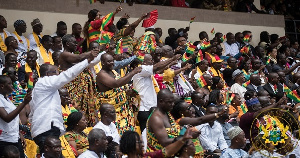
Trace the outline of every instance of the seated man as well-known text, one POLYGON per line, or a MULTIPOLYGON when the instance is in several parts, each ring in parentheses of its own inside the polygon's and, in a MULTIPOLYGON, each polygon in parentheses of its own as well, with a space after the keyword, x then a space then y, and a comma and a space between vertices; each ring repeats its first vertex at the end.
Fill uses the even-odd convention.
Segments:
POLYGON ((42 155, 41 157, 44 158, 58 158, 62 156, 62 152, 61 154, 62 149, 61 142, 57 137, 53 136, 49 136, 45 139, 44 148, 45 146, 45 151, 42 155))
POLYGON ((94 126, 94 129, 101 129, 105 132, 106 136, 109 136, 113 138, 113 141, 119 144, 120 138, 120 136, 117 129, 115 124, 114 123, 115 119, 116 121, 116 111, 113 105, 105 103, 100 106, 100 112, 101 118, 99 122, 94 126))
POLYGON ((200 117, 205 115, 206 112, 204 107, 205 103, 204 97, 205 99, 205 95, 204 93, 200 93, 200 92, 195 91, 191 94, 192 104, 191 102, 191 107, 195 109, 195 113, 196 117, 200 117))
POLYGON ((33 86, 34 84, 40 76, 40 71, 39 73, 40 67, 36 61, 37 59, 37 52, 33 50, 29 50, 31 51, 27 52, 27 56, 25 65, 19 68, 18 71, 18 79, 22 87, 25 88, 27 86, 27 88, 33 88, 27 85, 30 77, 32 77, 34 81, 33 86))
POLYGON ((247 152, 246 152, 242 149, 245 147, 246 143, 245 133, 243 131, 240 127, 236 126, 229 129, 227 134, 229 137, 231 141, 231 145, 222 153, 221 157, 224 158, 233 158, 244 157, 248 156, 247 152))
POLYGON ((270 95, 272 98, 275 97, 276 97, 276 101, 277 101, 284 96, 283 87, 280 83, 279 85, 279 75, 276 73, 270 73, 268 76, 268 83, 266 83, 263 87, 270 95))
POLYGON ((244 97, 243 97, 246 91, 247 91, 245 87, 242 86, 242 85, 245 81, 245 77, 242 71, 238 69, 236 70, 232 73, 232 79, 233 79, 235 83, 232 85, 230 91, 231 89, 232 93, 236 93, 240 95, 242 99, 242 101, 244 101, 244 97))
MULTIPOLYGON (((222 127, 219 122, 212 120, 214 121, 212 121, 208 123, 202 124, 196 127, 201 133, 199 137, 201 144, 205 150, 207 150, 210 152, 212 152, 220 154, 224 149, 228 148, 228 146, 224 138, 222 127)), ((206 115, 217 113, 218 113, 218 109, 213 103, 206 108, 206 115)))
POLYGON ((250 83, 246 88, 247 90, 251 90, 257 92, 262 89, 263 89, 261 86, 261 82, 260 75, 258 74, 251 74, 250 79, 250 83))
MULTIPOLYGON (((228 130, 233 127, 230 123, 227 122, 228 118, 229 120, 229 115, 227 110, 226 112, 217 119, 218 123, 220 123, 221 127, 222 125, 222 129, 224 137, 224 138, 228 146, 232 145, 231 144, 231 142, 229 136, 227 134, 228 130)), ((222 111, 223 109, 223 105, 221 105, 216 108, 218 108, 218 112, 222 111)))
POLYGON ((108 140, 107 142, 106 136, 104 131, 100 129, 92 129, 88 136, 89 145, 89 149, 80 155, 78 158, 101 158, 105 157, 103 153, 107 148, 108 140))

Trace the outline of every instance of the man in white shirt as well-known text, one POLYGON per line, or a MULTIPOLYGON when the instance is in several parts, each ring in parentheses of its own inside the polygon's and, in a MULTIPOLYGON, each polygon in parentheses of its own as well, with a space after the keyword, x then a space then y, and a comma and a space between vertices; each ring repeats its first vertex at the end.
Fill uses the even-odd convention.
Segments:
POLYGON ((62 115, 61 102, 58 90, 59 89, 72 80, 85 69, 98 53, 98 50, 94 50, 88 58, 77 64, 67 70, 62 72, 59 75, 57 66, 52 65, 48 64, 43 64, 40 68, 40 77, 36 83, 32 93, 32 100, 30 103, 31 111, 30 116, 31 128, 32 136, 34 140, 39 147, 42 154, 44 151, 44 141, 47 136, 52 135, 58 138, 64 131, 63 119, 62 115))
POLYGON ((41 33, 43 30, 43 26, 38 18, 36 19, 34 19, 32 23, 31 21, 32 30, 33 28, 33 33, 29 34, 28 38, 30 43, 30 50, 35 48, 41 46, 41 40, 42 36, 41 33))
MULTIPOLYGON (((196 127, 201 133, 199 137, 201 144, 203 148, 204 149, 214 153, 219 154, 225 149, 229 147, 228 146, 224 138, 222 127, 218 121, 212 120, 212 121, 208 123, 202 124, 196 127)), ((209 105, 206 109, 206 115, 217 113, 218 113, 218 108, 214 105, 209 105)))
POLYGON ((119 144, 120 138, 120 136, 117 129, 115 124, 113 123, 116 119, 116 112, 114 106, 110 104, 105 104, 107 103, 100 105, 100 109, 101 121, 98 122, 94 127, 94 129, 101 129, 105 132, 106 136, 108 136, 112 137, 113 141, 119 144))
POLYGON ((146 123, 148 118, 150 114, 150 108, 158 106, 157 105, 157 95, 154 88, 153 81, 153 75, 154 75, 156 71, 163 69, 173 61, 177 60, 180 56, 181 55, 177 55, 167 60, 159 62, 154 65, 153 64, 153 60, 151 55, 149 54, 145 54, 143 63, 142 64, 142 71, 132 77, 134 90, 137 90, 139 95, 141 99, 139 111, 137 118, 140 124, 141 133, 146 127, 146 123))
POLYGON ((107 148, 108 140, 107 142, 106 136, 104 131, 100 129, 92 129, 89 134, 88 137, 89 145, 89 149, 85 151, 85 152, 78 156, 80 157, 77 158, 106 158, 106 157, 103 153, 107 148))
POLYGON ((229 54, 229 55, 233 57, 237 54, 239 53, 239 49, 237 44, 235 42, 235 36, 231 33, 230 32, 226 34, 227 41, 225 43, 224 41, 225 51, 225 56, 229 54))
POLYGON ((236 70, 232 73, 232 79, 233 79, 235 83, 232 85, 230 91, 231 89, 232 93, 238 93, 239 95, 240 96, 241 96, 243 102, 245 100, 244 97, 245 92, 246 94, 247 89, 241 85, 245 82, 245 77, 242 71, 238 69, 236 70))

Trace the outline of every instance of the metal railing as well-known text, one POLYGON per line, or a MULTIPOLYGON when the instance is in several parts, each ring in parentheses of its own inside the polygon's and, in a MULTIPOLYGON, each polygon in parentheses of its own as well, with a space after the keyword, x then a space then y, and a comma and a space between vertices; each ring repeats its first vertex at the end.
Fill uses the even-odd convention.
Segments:
POLYGON ((299 28, 299 31, 297 26, 299 26, 300 29, 300 25, 300 20, 297 20, 285 19, 285 30, 286 34, 294 36, 296 40, 300 39, 300 30, 299 28))

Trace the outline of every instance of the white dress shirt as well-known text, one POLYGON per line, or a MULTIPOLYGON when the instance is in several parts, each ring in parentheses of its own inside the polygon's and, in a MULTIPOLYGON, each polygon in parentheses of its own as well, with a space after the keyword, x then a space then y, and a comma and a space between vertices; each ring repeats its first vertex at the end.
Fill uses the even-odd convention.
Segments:
POLYGON ((106 157, 103 153, 99 154, 102 156, 100 157, 95 153, 95 152, 90 150, 86 150, 86 151, 82 153, 82 154, 77 157, 79 158, 106 158, 106 157))
POLYGON ((234 83, 231 87, 231 89, 229 89, 233 92, 231 93, 238 93, 239 95, 242 99, 243 102, 244 100, 244 94, 246 93, 247 89, 239 84, 238 83, 234 83))
POLYGON ((85 60, 73 66, 67 70, 62 72, 58 75, 50 76, 46 76, 39 78, 35 85, 32 94, 32 99, 29 105, 31 109, 30 118, 31 124, 32 124, 31 128, 32 136, 33 138, 51 129, 51 122, 53 122, 53 126, 58 127, 62 134, 64 131, 63 119, 62 115, 61 102, 60 96, 58 90, 66 84, 71 81, 86 68, 89 64, 87 58, 85 60))
MULTIPOLYGON (((30 50, 32 50, 38 47, 36 42, 32 33, 28 35, 28 39, 30 43, 30 50)), ((41 38, 42 38, 41 35, 37 35, 41 38)))
POLYGON ((139 73, 134 75, 132 79, 133 81, 133 86, 135 90, 137 90, 141 99, 139 111, 149 111, 151 107, 156 107, 157 105, 157 95, 155 91, 152 79, 153 71, 153 65, 142 65, 142 71, 139 73))
POLYGON ((230 46, 227 42, 224 42, 225 50, 225 56, 229 54, 229 55, 234 57, 235 55, 239 53, 239 49, 237 44, 236 43, 232 43, 230 46))
MULTIPOLYGON (((0 118, 0 141, 15 143, 17 143, 19 138, 19 115, 17 115, 13 120, 8 123, 6 122, 0 118)), ((14 110, 16 109, 16 107, 9 99, 5 99, 3 95, 1 93, 0 95, 0 108, 4 108, 4 109, 8 114, 14 110)))
POLYGON ((113 139, 113 141, 119 144, 120 140, 120 136, 117 129, 115 124, 112 121, 108 126, 104 124, 100 121, 92 128, 95 129, 101 129, 105 132, 106 136, 111 136, 113 139))
POLYGON ((199 137, 201 144, 205 150, 208 150, 213 151, 217 149, 223 150, 227 148, 228 148, 228 146, 224 138, 223 133, 222 126, 216 121, 214 121, 214 125, 211 127, 209 124, 209 123, 202 124, 196 127, 201 133, 199 137))

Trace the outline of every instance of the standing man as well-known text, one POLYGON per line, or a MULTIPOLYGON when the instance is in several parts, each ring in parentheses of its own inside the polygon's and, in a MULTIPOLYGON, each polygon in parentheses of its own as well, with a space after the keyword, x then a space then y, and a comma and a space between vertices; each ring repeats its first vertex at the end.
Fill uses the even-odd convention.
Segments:
POLYGON ((61 102, 58 90, 59 89, 72 80, 85 69, 94 58, 94 57, 98 55, 98 51, 93 51, 88 58, 77 64, 65 71, 58 73, 58 69, 56 66, 48 64, 43 64, 40 68, 40 73, 41 77, 36 83, 32 93, 33 98, 30 103, 31 111, 30 115, 32 136, 35 142, 39 147, 42 154, 45 151, 44 142, 47 136, 52 135, 58 138, 64 131, 63 119, 62 114, 61 102))
POLYGON ((1 15, 0 16, 0 47, 3 52, 6 52, 7 50, 7 48, 5 44, 5 39, 9 36, 11 36, 11 34, 7 31, 3 29, 7 28, 7 22, 5 18, 1 15))
POLYGON ((230 32, 226 34, 227 41, 225 43, 224 41, 225 51, 225 55, 229 55, 233 57, 237 54, 239 53, 238 45, 235 42, 235 36, 231 33, 230 32))
MULTIPOLYGON (((17 20, 16 22, 15 20, 14 26, 15 30, 12 34, 12 36, 14 36, 18 43, 18 47, 17 52, 21 53, 21 57, 22 55, 25 60, 26 58, 26 52, 29 51, 30 47, 30 43, 28 39, 24 36, 23 37, 23 33, 25 33, 27 28, 26 24, 24 20, 17 20)), ((25 64, 24 62, 23 65, 25 64)))
POLYGON ((140 124, 141 132, 146 128, 146 123, 148 118, 150 114, 150 108, 155 107, 156 107, 157 103, 156 96, 156 92, 154 88, 153 77, 156 71, 162 70, 163 69, 172 62, 176 60, 180 55, 173 56, 173 57, 165 61, 159 62, 153 65, 153 60, 151 55, 149 54, 145 54, 144 59, 144 60, 141 67, 142 71, 139 73, 133 76, 132 81, 133 79, 133 85, 134 89, 138 91, 141 101, 139 110, 138 115, 138 120, 140 124))
POLYGON ((30 43, 30 50, 33 49, 34 49, 41 46, 42 45, 41 42, 41 38, 44 36, 40 33, 43 31, 43 26, 38 18, 36 19, 34 19, 32 23, 31 21, 32 30, 33 28, 33 33, 29 34, 28 38, 30 43))
POLYGON ((41 44, 43 44, 39 46, 34 49, 37 53, 37 62, 40 66, 41 65, 45 63, 49 64, 54 65, 54 63, 52 57, 52 53, 50 51, 51 47, 52 49, 53 44, 53 40, 51 36, 47 35, 46 35, 42 37, 41 44))
POLYGON ((66 36, 67 30, 67 26, 65 22, 61 21, 60 20, 57 24, 57 29, 55 33, 51 35, 51 37, 58 36, 62 38, 65 34, 66 36))
POLYGON ((79 54, 83 53, 82 50, 82 43, 84 42, 84 38, 81 37, 82 30, 82 26, 78 23, 74 23, 72 26, 72 34, 75 38, 78 44, 76 50, 76 52, 79 52, 79 54))

